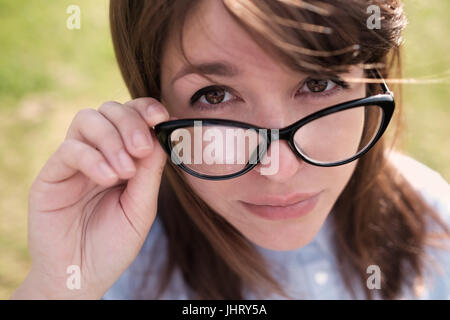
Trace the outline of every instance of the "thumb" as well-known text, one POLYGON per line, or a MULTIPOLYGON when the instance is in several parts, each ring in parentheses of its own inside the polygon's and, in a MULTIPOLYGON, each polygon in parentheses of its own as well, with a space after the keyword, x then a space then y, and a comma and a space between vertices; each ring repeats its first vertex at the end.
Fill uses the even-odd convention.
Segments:
MULTIPOLYGON (((156 215, 158 197, 162 174, 166 163, 167 155, 158 142, 152 128, 150 129, 153 142, 153 149, 147 157, 136 159, 136 172, 134 176, 128 180, 127 185, 121 196, 120 200, 124 210, 132 221, 133 220, 135 226, 141 226, 148 229, 153 222, 156 215)), ((155 108, 152 114, 151 127, 159 123, 168 120, 169 116, 164 107, 155 104, 155 108)))

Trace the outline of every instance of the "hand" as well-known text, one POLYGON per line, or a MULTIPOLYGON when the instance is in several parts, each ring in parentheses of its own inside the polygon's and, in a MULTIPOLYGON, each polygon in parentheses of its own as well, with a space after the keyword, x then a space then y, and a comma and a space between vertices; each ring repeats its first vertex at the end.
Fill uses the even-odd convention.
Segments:
POLYGON ((32 266, 28 277, 12 298, 40 297, 45 298, 101 298, 137 256, 156 216, 159 189, 166 156, 150 127, 169 119, 169 114, 162 104, 153 98, 139 98, 123 104, 112 102, 104 103, 98 110, 86 109, 77 113, 68 130, 65 140, 48 160, 33 182, 29 192, 29 231, 28 240, 32 266), (66 285, 68 277, 67 268, 72 265, 79 266, 82 288, 70 290, 66 285))

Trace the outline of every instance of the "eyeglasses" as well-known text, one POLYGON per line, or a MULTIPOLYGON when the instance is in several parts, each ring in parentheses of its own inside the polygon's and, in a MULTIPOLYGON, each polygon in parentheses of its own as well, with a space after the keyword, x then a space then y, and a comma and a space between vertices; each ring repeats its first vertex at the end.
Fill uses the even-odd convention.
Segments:
MULTIPOLYGON (((382 92, 383 93, 330 106, 313 113, 282 129, 267 129, 243 122, 225 119, 202 118, 181 119, 163 122, 154 127, 155 134, 160 144, 176 165, 186 172, 196 177, 209 180, 223 180, 238 177, 249 171, 263 161, 272 142, 278 140, 286 140, 290 148, 300 159, 312 165, 326 167, 343 165, 359 158, 372 148, 384 133, 392 117, 395 107, 393 94, 377 70, 371 70, 371 74, 380 81, 382 92)), ((271 161, 277 161, 272 152, 271 161)))

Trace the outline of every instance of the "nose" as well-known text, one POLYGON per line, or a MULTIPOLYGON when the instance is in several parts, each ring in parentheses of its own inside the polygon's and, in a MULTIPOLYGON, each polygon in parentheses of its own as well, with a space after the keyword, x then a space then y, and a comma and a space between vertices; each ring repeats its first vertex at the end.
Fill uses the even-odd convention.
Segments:
POLYGON ((261 161, 254 169, 254 170, 267 179, 274 182, 287 182, 297 174, 300 169, 306 165, 305 162, 294 153, 289 146, 286 140, 276 140, 271 143, 269 148, 261 161))

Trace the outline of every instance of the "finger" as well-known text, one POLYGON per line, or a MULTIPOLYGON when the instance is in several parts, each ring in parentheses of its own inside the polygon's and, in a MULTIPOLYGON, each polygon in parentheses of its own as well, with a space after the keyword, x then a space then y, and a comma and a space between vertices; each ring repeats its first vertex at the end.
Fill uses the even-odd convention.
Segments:
MULTIPOLYGON (((156 138, 153 131, 150 132, 154 141, 154 148, 150 155, 144 158, 138 159, 136 163, 137 169, 136 174, 128 181, 127 186, 121 197, 121 202, 124 209, 127 213, 129 217, 133 217, 135 225, 142 225, 145 232, 154 219, 157 208, 157 201, 162 174, 166 161, 166 154, 159 144, 156 142, 156 138)), ((168 115, 162 108, 156 107, 154 117, 155 118, 154 125, 168 120, 168 115)))
POLYGON ((100 113, 93 109, 84 109, 76 115, 67 133, 66 139, 74 139, 79 140, 96 148, 101 151, 112 167, 121 179, 127 179, 135 174, 136 168, 133 160, 127 151, 121 136, 116 127, 100 113))
POLYGON ((96 150, 92 147, 80 141, 73 139, 68 139, 63 142, 45 164, 38 175, 38 179, 48 183, 57 183, 65 180, 73 176, 78 172, 82 172, 86 177, 103 186, 109 186, 117 182, 118 177, 105 158, 102 153, 96 150))
POLYGON ((142 98, 138 98, 130 101, 124 104, 126 106, 132 108, 138 112, 141 116, 147 123, 149 127, 154 127, 158 123, 162 122, 169 117, 169 113, 162 103, 160 103, 157 99, 146 97, 142 98))
POLYGON ((99 108, 99 112, 106 118, 116 127, 122 138, 128 152, 134 157, 139 158, 146 156, 151 152, 153 145, 149 130, 149 126, 136 109, 116 102, 106 102, 99 108))

